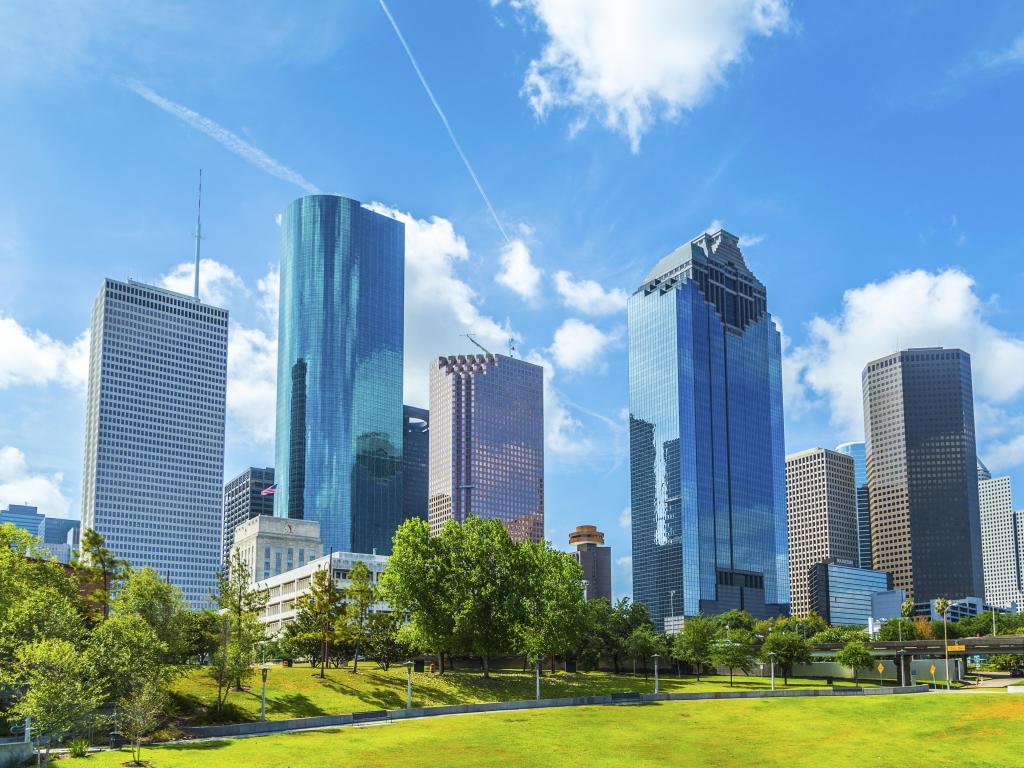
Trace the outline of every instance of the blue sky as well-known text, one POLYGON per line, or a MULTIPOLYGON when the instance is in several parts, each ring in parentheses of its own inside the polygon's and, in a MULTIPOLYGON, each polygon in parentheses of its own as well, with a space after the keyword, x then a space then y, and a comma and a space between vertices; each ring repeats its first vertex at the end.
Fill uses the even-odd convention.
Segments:
MULTIPOLYGON (((1017 2, 958 3, 842 4, 748 0, 726 2, 537 0, 388 3, 493 206, 507 241, 482 200, 378 2, 268 3, 13 2, 0 6, 0 343, 0 503, 37 503, 50 514, 78 516, 81 480, 86 332, 92 301, 105 275, 188 288, 197 171, 204 170, 204 297, 230 307, 232 320, 226 474, 272 463, 277 214, 305 188, 350 195, 407 221, 407 401, 425 405, 426 362, 432 355, 474 350, 460 334, 470 331, 499 351, 510 326, 521 354, 547 363, 547 536, 560 546, 577 523, 596 523, 608 534, 616 559, 629 556, 626 357, 624 300, 658 258, 717 222, 742 237, 748 263, 768 288, 769 308, 784 330, 787 450, 834 444, 862 436, 859 372, 867 360, 910 345, 963 346, 973 357, 980 454, 992 469, 1024 483, 1024 231, 1020 189, 1024 158, 1024 8, 1017 2)), ((615 573, 616 593, 629 593, 628 560, 615 573)))

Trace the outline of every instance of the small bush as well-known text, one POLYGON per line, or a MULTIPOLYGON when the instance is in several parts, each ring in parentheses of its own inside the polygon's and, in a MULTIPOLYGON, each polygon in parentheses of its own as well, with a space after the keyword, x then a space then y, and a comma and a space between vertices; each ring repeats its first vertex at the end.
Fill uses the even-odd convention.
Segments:
POLYGON ((87 756, 89 747, 89 741, 84 738, 77 738, 70 741, 68 744, 69 753, 72 758, 82 758, 87 756))

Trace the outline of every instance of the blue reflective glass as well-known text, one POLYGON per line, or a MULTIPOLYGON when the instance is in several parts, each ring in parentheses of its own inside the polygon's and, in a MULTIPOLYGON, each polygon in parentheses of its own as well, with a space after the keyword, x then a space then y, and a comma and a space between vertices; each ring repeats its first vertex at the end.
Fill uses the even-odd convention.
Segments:
POLYGON ((323 546, 339 551, 390 553, 392 535, 402 519, 402 401, 404 225, 360 206, 359 202, 338 196, 314 195, 295 200, 283 214, 281 225, 280 309, 278 371, 275 515, 320 521, 323 546))

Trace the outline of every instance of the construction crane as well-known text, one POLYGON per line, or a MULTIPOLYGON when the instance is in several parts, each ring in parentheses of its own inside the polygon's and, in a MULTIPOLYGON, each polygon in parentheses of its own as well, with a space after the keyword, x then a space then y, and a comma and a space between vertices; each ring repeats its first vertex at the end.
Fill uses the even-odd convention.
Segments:
POLYGON ((490 355, 491 353, 482 345, 470 334, 466 333, 467 334, 461 334, 465 337, 473 344, 487 354, 490 355))

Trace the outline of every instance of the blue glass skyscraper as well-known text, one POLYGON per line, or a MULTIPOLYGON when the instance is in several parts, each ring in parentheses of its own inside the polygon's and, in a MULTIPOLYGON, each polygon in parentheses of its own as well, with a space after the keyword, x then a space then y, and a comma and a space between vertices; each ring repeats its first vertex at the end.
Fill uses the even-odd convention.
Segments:
POLYGON ((323 546, 338 551, 389 553, 394 532, 402 520, 402 501, 404 224, 360 206, 360 202, 339 196, 313 195, 295 200, 282 215, 281 230, 280 301, 275 478, 279 487, 275 496, 275 515, 319 521, 323 546))
POLYGON ((854 460, 856 505, 857 561, 857 567, 864 569, 872 569, 870 514, 870 500, 867 476, 866 449, 864 442, 847 442, 838 446, 835 451, 849 456, 854 460))
POLYGON ((663 258, 629 299, 630 459, 634 599, 647 605, 659 629, 666 615, 716 614, 740 607, 761 618, 788 611, 789 594, 780 335, 767 309, 765 288, 746 267, 735 236, 721 230, 700 236, 663 258))

